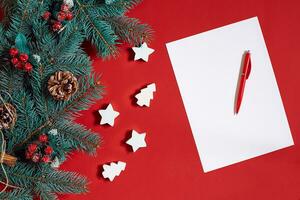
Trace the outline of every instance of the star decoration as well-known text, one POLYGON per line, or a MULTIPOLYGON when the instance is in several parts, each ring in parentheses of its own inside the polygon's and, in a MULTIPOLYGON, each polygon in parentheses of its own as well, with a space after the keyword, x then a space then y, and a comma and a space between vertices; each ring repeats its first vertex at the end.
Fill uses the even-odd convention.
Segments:
POLYGON ((134 61, 135 59, 135 61, 141 59, 145 61, 146 62, 148 62, 149 55, 153 53, 154 51, 154 49, 149 48, 146 43, 144 43, 139 47, 134 47, 132 48, 135 53, 134 61))
POLYGON ((112 106, 113 105, 109 104, 106 109, 103 109, 98 111, 101 116, 100 126, 101 125, 106 124, 110 124, 108 125, 112 126, 114 125, 114 121, 117 116, 119 116, 119 112, 115 111, 112 106))
POLYGON ((145 141, 146 133, 139 133, 134 130, 133 129, 131 134, 132 134, 130 139, 126 141, 126 144, 130 145, 132 148, 135 153, 139 148, 144 147, 148 146, 147 145, 145 141))

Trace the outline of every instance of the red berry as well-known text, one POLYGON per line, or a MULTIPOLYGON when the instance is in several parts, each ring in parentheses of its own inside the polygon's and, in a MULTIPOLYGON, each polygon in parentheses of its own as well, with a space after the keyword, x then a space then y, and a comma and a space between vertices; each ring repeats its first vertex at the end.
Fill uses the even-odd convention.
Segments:
POLYGON ((25 62, 24 69, 24 70, 28 72, 32 71, 32 67, 33 68, 31 64, 27 62, 26 64, 25 62))
POLYGON ((11 59, 11 63, 14 65, 18 64, 19 63, 19 59, 15 57, 11 59))
POLYGON ((40 159, 40 155, 38 154, 33 154, 32 158, 31 158, 33 162, 38 162, 40 159))
POLYGON ((19 58, 23 63, 24 61, 24 63, 28 61, 28 57, 29 58, 27 54, 23 53, 21 54, 20 54, 19 58))
POLYGON ((34 153, 37 149, 37 144, 33 144, 35 143, 28 145, 27 150, 29 153, 34 153))
POLYGON ((41 159, 42 162, 47 163, 50 161, 50 157, 48 155, 44 155, 41 159))
POLYGON ((19 63, 15 64, 15 67, 20 70, 23 69, 23 64, 21 62, 17 62, 19 63))
POLYGON ((41 142, 43 142, 43 143, 48 141, 48 136, 45 134, 43 134, 39 136, 38 140, 41 142))
POLYGON ((52 154, 53 150, 52 147, 48 146, 44 149, 45 154, 49 155, 52 154))
POLYGON ((66 15, 65 12, 61 11, 57 14, 57 20, 60 21, 64 21, 66 19, 66 15))
POLYGON ((26 159, 31 159, 33 154, 29 152, 26 152, 25 155, 26 159))
POLYGON ((53 31, 59 31, 62 27, 62 26, 61 22, 57 21, 53 23, 52 27, 53 31))
POLYGON ((66 20, 69 21, 73 19, 73 15, 72 12, 67 12, 66 15, 66 20))
POLYGON ((61 11, 65 11, 63 12, 69 11, 69 6, 66 4, 62 4, 61 7, 61 11))
POLYGON ((16 48, 11 48, 9 52, 9 54, 13 57, 17 56, 18 54, 18 49, 16 48))
POLYGON ((42 16, 42 17, 44 20, 48 20, 50 18, 51 14, 49 11, 46 11, 42 16))

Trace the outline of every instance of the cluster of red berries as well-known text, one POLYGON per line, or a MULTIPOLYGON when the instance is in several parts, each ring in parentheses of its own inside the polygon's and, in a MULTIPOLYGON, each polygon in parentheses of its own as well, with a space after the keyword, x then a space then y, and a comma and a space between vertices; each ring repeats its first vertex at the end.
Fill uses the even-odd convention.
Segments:
POLYGON ((19 50, 16 48, 11 48, 9 51, 10 56, 12 57, 11 60, 12 65, 14 65, 17 69, 24 70, 28 72, 32 71, 32 65, 28 61, 29 56, 25 53, 19 53, 19 50))
POLYGON ((51 146, 49 146, 48 141, 48 136, 45 134, 43 134, 39 136, 38 141, 36 141, 28 145, 26 151, 25 150, 25 155, 26 159, 30 160, 36 163, 39 162, 47 163, 51 162, 51 155, 53 152, 53 150, 51 146))
MULTIPOLYGON (((55 19, 51 19, 50 22, 52 26, 52 30, 55 31, 59 31, 62 27, 62 23, 65 21, 71 21, 73 19, 73 15, 71 11, 70 10, 69 6, 66 4, 62 4, 60 10, 54 18, 55 19)), ((47 11, 42 16, 44 20, 49 20, 51 17, 51 12, 47 11)))

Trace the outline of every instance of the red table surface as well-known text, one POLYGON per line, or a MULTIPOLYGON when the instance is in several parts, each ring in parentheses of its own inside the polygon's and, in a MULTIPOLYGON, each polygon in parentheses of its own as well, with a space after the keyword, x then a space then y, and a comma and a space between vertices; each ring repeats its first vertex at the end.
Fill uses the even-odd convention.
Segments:
POLYGON ((62 165, 61 169, 75 171, 87 176, 90 182, 89 187, 89 193, 81 195, 61 195, 60 199, 97 200, 101 199, 118 200, 216 200, 300 200, 300 148, 298 144, 300 140, 300 125, 299 121, 300 111, 300 95, 299 91, 300 75, 299 61, 300 53, 300 0, 252 0, 248 1, 228 0, 187 0, 183 1, 161 0, 146 0, 128 14, 150 24, 155 31, 154 41, 149 45, 156 50, 151 56, 148 63, 144 62, 133 62, 132 53, 128 47, 121 47, 120 56, 115 60, 103 61, 93 55, 95 72, 102 73, 102 81, 106 88, 106 95, 81 116, 78 121, 103 136, 104 142, 98 150, 96 157, 91 157, 85 154, 76 152, 62 165), (258 15, 269 52, 280 90, 295 143, 294 146, 207 173, 203 172, 195 144, 165 45, 169 42, 258 15), (152 82, 156 83, 157 89, 150 108, 141 108, 134 105, 132 97, 140 88, 152 82), (127 163, 126 170, 112 182, 104 180, 100 175, 102 164, 120 160, 127 163), (120 112, 120 116, 116 119, 114 127, 100 126, 99 121, 98 109, 105 107, 108 103, 112 103, 115 109, 120 112), (146 141, 148 146, 133 153, 125 143, 131 128, 141 132, 147 132, 146 141))

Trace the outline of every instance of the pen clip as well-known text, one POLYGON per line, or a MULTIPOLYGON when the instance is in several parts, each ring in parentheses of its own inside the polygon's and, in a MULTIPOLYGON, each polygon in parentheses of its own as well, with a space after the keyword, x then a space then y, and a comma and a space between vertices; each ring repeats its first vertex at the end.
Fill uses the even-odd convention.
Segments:
MULTIPOLYGON (((246 79, 248 79, 250 75, 251 71, 251 58, 249 58, 249 61, 247 70, 246 75, 246 79)), ((249 54, 249 56, 250 56, 250 55, 249 54)))

